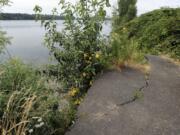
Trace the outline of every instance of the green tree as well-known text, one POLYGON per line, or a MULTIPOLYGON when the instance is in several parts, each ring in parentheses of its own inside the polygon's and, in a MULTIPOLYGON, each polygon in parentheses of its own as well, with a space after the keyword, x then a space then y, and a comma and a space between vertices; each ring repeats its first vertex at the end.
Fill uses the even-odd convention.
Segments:
POLYGON ((135 18, 137 13, 137 8, 136 6, 137 0, 118 0, 118 7, 119 8, 115 9, 114 14, 114 24, 115 28, 116 26, 120 26, 129 21, 135 18))

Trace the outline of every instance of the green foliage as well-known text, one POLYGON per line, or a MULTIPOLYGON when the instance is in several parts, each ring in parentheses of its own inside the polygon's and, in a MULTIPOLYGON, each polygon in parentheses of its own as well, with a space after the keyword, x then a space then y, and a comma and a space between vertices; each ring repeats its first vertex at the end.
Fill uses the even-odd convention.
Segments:
POLYGON ((0 31, 0 53, 4 52, 3 51, 3 50, 7 44, 10 44, 10 38, 6 36, 6 32, 0 31))
MULTIPOLYGON (((69 103, 63 108, 59 102, 61 99, 53 89, 47 88, 48 83, 50 78, 41 75, 29 65, 24 64, 18 60, 14 60, 14 59, 0 66, 0 133, 1 131, 1 126, 5 124, 9 125, 9 128, 13 124, 17 124, 25 121, 29 121, 23 127, 27 133, 33 131, 31 134, 34 135, 62 135, 70 124, 74 117, 75 112, 73 106, 69 103), (26 107, 30 108, 28 112, 26 112, 26 107), (33 100, 32 97, 36 97, 33 100), (32 100, 32 102, 28 102, 32 100)), ((11 133, 15 131, 21 124, 13 129, 11 133)))
POLYGON ((137 46, 137 42, 133 40, 129 40, 127 36, 123 33, 120 34, 120 33, 116 31, 120 28, 118 27, 123 27, 123 31, 126 31, 126 28, 122 26, 124 25, 128 22, 136 17, 137 11, 136 4, 137 0, 118 0, 118 8, 113 12, 112 29, 111 38, 112 52, 111 50, 112 56, 112 60, 115 65, 119 66, 123 66, 129 63, 139 63, 143 61, 143 53, 138 50, 137 46))
MULTIPOLYGON (((55 92, 50 86, 49 82, 51 79, 46 76, 42 76, 39 71, 36 70, 29 65, 25 65, 19 60, 15 59, 11 59, 11 60, 7 62, 0 65, 0 134, 5 135, 20 135, 24 134, 35 135, 63 135, 65 131, 69 126, 75 117, 75 110, 74 106, 69 103, 68 99, 62 99, 67 101, 66 105, 60 104, 62 96, 58 96, 59 93, 55 92)), ((5 32, 0 32, 0 54, 8 42, 9 44, 9 39, 6 37, 5 32)), ((7 5, 9 1, 5 0, 0 1, 1 6, 7 5)))
MULTIPOLYGON (((4 103, 8 103, 3 101, 3 99, 7 99, 12 93, 16 91, 20 91, 24 90, 24 91, 28 89, 42 89, 44 88, 42 82, 39 85, 38 82, 40 78, 41 77, 36 76, 35 71, 31 68, 24 64, 18 60, 13 59, 8 62, 0 65, 0 89, 1 97, 3 97, 2 100, 1 105, 4 103)), ((2 115, 3 112, 0 113, 2 115)))
POLYGON ((33 89, 37 90, 43 88, 36 82, 38 82, 40 78, 39 77, 36 73, 33 68, 28 66, 28 65, 23 64, 20 60, 14 59, 11 60, 3 64, 1 64, 2 72, 3 72, 1 76, 0 77, 0 87, 1 91, 3 91, 7 93, 9 93, 13 91, 17 91, 23 89, 21 88, 27 89, 31 87, 33 89), (33 84, 35 85, 32 85, 33 84))
POLYGON ((112 33, 111 40, 112 49, 111 50, 112 57, 112 61, 115 65, 120 66, 124 66, 130 64, 145 64, 144 53, 140 50, 138 48, 138 43, 134 40, 130 40, 125 36, 127 35, 120 35, 116 33, 112 33))
MULTIPOLYGON (((0 52, 1 54, 6 45, 10 43, 10 41, 8 37, 6 36, 6 32, 2 31, 0 31, 0 52)), ((0 0, 0 11, 2 7, 9 4, 9 0, 0 0)))
POLYGON ((1 7, 9 4, 11 2, 8 0, 0 0, 0 5, 1 7))
MULTIPOLYGON (((48 47, 58 62, 58 72, 60 80, 63 84, 64 88, 69 90, 72 87, 77 87, 83 90, 87 90, 88 87, 90 87, 90 83, 98 72, 99 72, 103 69, 105 58, 107 54, 106 49, 107 49, 106 40, 102 37, 101 33, 102 29, 102 25, 105 19, 106 13, 105 8, 107 4, 109 7, 109 2, 106 0, 87 0, 85 1, 81 0, 74 5, 63 0, 61 0, 59 4, 63 12, 62 14, 65 18, 64 24, 65 28, 62 32, 57 31, 57 27, 55 22, 51 20, 49 21, 43 21, 45 27, 47 31, 45 38, 48 47)), ((57 10, 54 10, 53 14, 56 14, 57 10)))
POLYGON ((113 14, 113 26, 115 30, 117 26, 118 27, 135 18, 137 13, 137 8, 136 6, 137 0, 118 0, 118 8, 116 9, 115 10, 113 14))
POLYGON ((173 57, 180 59, 180 41, 179 37, 180 25, 179 21, 180 17, 180 8, 174 9, 168 8, 164 8, 162 9, 153 11, 149 13, 147 13, 129 22, 123 26, 115 30, 115 31, 119 36, 124 35, 127 37, 127 40, 134 40, 138 45, 138 50, 140 50, 146 53, 159 54, 159 53, 164 54, 168 54, 172 56, 173 57))
POLYGON ((59 104, 58 99, 55 95, 50 94, 48 95, 42 96, 41 98, 37 100, 32 110, 30 115, 31 117, 31 121, 28 125, 28 129, 33 131, 32 135, 51 135, 49 134, 56 135, 64 135, 65 132, 72 122, 74 120, 76 111, 75 110, 74 106, 70 105, 72 104, 67 105, 67 107, 60 111, 61 107, 59 104))

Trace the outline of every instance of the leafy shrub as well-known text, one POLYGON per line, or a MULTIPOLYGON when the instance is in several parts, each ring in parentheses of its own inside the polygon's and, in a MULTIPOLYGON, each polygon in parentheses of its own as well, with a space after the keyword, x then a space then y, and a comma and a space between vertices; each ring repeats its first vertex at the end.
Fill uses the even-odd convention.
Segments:
MULTIPOLYGON (((180 59, 180 43, 179 36, 180 25, 179 21, 180 17, 180 8, 175 9, 167 8, 161 8, 163 9, 156 10, 142 15, 129 22, 115 30, 115 33, 119 35, 119 37, 123 35, 128 39, 126 40, 133 40, 137 42, 138 48, 136 49, 143 51, 144 53, 161 54, 168 54, 172 56, 173 57, 180 59)), ((128 43, 124 45, 128 46, 128 43)))
MULTIPOLYGON (((89 0, 83 1, 81 0, 74 5, 63 0, 60 1, 61 8, 63 12, 62 14, 65 18, 64 23, 65 28, 61 33, 57 29, 56 22, 52 21, 53 20, 47 21, 43 21, 45 27, 47 31, 45 38, 47 45, 51 52, 59 63, 57 67, 59 77, 65 89, 69 90, 72 88, 79 88, 82 94, 90 87, 91 82, 97 73, 103 69, 105 63, 105 59, 107 55, 106 48, 107 50, 106 40, 102 37, 101 33, 102 29, 102 25, 105 19, 106 13, 104 9, 107 5, 109 5, 107 0, 99 0, 93 1, 89 0)), ((36 7, 35 9, 37 13, 41 12, 41 7, 36 7)), ((57 12, 54 10, 54 14, 57 12)))

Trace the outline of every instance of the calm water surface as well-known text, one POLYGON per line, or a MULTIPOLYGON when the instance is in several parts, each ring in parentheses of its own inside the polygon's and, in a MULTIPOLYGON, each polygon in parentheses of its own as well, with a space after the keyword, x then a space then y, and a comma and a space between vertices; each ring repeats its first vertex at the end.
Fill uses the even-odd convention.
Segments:
MULTIPOLYGON (((39 64, 43 64, 48 63, 50 62, 49 57, 49 53, 48 49, 44 46, 43 42, 45 31, 43 27, 42 28, 40 22, 30 21, 0 21, 0 25, 2 30, 7 32, 8 36, 12 37, 11 41, 11 45, 8 45, 7 48, 8 51, 12 58, 13 57, 17 57, 28 63, 39 64)), ((111 27, 110 22, 108 22, 104 24, 103 34, 107 35, 110 33, 111 29, 111 27)), ((6 50, 6 54, 0 56, 1 61, 10 58, 6 50)), ((57 21, 59 31, 61 31, 63 27, 63 21, 57 21)))

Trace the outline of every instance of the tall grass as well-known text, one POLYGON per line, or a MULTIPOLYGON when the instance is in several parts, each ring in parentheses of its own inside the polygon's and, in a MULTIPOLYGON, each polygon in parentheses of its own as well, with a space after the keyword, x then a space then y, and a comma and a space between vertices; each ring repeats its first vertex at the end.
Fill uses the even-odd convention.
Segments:
POLYGON ((74 118, 75 111, 73 107, 66 96, 61 96, 62 93, 58 93, 59 89, 55 85, 51 86, 50 81, 52 79, 47 76, 41 74, 41 73, 34 69, 29 65, 24 65, 21 61, 13 59, 4 64, 0 65, 0 135, 24 135, 28 134, 35 135, 63 135, 66 130, 69 126, 74 118), (67 103, 63 104, 62 100, 67 103))
POLYGON ((25 135, 28 129, 28 123, 30 122, 29 118, 29 114, 32 108, 34 100, 35 102, 36 96, 37 95, 32 95, 27 92, 22 94, 21 92, 13 92, 8 101, 7 106, 1 121, 0 122, 0 131, 1 135, 25 135), (26 95, 28 96, 25 96, 26 95))
POLYGON ((146 62, 144 58, 144 53, 140 50, 138 48, 138 43, 133 40, 129 40, 123 35, 119 35, 119 34, 114 32, 113 34, 112 32, 112 42, 111 40, 112 48, 112 59, 113 63, 116 67, 120 67, 121 68, 125 66, 131 66, 139 64, 145 64, 146 62))

